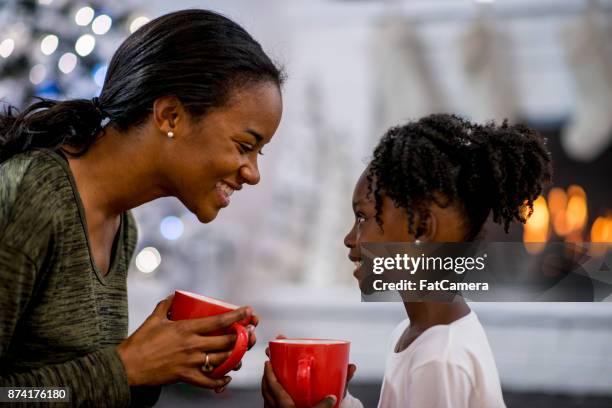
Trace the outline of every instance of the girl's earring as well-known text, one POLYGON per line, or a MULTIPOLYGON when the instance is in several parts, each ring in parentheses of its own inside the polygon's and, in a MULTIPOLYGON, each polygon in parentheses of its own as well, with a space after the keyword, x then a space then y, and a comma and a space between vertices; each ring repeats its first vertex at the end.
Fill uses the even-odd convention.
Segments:
POLYGON ((172 131, 168 131, 167 133, 167 137, 169 138, 173 138, 174 136, 174 132, 172 131))
POLYGON ((418 239, 417 238, 414 242, 414 244, 419 245, 421 244, 421 241, 418 239))

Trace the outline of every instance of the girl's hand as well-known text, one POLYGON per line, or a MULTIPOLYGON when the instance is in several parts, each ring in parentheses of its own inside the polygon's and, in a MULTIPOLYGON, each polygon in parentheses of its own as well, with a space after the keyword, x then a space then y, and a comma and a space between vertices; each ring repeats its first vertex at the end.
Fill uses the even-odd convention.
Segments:
MULTIPOLYGON (((176 321, 169 320, 168 316, 173 296, 170 296, 158 304, 154 311, 134 333, 117 347, 117 351, 124 365, 128 380, 130 386, 170 384, 181 381, 200 387, 214 389, 219 392, 232 380, 228 375, 220 379, 212 379, 206 376, 202 369, 208 355, 209 363, 215 366, 220 365, 230 354, 236 338, 235 334, 212 336, 205 336, 210 332, 227 327, 234 323, 252 316, 251 307, 242 307, 234 311, 214 316, 196 319, 176 321)), ((252 321, 253 326, 249 328, 249 346, 255 343, 254 326, 259 322, 255 316, 252 321)))

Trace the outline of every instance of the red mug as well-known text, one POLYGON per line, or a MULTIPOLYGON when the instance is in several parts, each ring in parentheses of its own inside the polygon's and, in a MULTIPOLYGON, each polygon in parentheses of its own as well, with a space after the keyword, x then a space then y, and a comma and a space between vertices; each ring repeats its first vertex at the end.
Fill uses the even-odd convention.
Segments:
MULTIPOLYGON (((221 314, 235 310, 238 306, 213 298, 184 291, 176 290, 170 310, 170 320, 181 320, 201 318, 221 314)), ((232 331, 236 333, 236 341, 233 349, 229 357, 220 365, 215 368, 210 372, 205 374, 211 378, 220 378, 237 366, 246 352, 248 347, 248 341, 249 337, 245 326, 250 323, 250 317, 233 324, 227 328, 208 333, 208 335, 221 335, 226 334, 232 331)))
POLYGON ((350 342, 342 340, 312 339, 276 339, 269 342, 270 359, 274 373, 280 383, 292 398, 297 408, 307 408, 312 406, 329 395, 336 395, 337 401, 334 408, 339 407, 345 392, 349 356, 350 342))

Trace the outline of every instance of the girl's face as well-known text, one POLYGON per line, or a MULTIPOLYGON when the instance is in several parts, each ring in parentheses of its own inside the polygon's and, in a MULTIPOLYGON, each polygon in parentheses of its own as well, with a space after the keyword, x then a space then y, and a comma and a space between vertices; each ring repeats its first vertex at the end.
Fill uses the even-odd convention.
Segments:
MULTIPOLYGON (((360 268, 361 257, 360 244, 367 243, 400 242, 414 242, 417 237, 408 232, 408 216, 405 208, 397 207, 392 199, 381 193, 382 205, 379 216, 382 222, 382 227, 378 224, 375 217, 376 213, 375 202, 373 195, 369 193, 369 187, 367 177, 367 167, 360 177, 355 187, 353 195, 353 211, 356 218, 352 228, 346 236, 344 242, 349 249, 349 259, 355 263, 356 267, 353 274, 357 279, 363 292, 368 291, 362 285, 366 276, 360 268)), ((420 240, 426 242, 461 242, 466 232, 462 212, 456 205, 449 205, 442 208, 434 203, 428 206, 428 217, 425 223, 426 230, 420 240)), ((420 220, 414 219, 415 225, 420 220)))
POLYGON ((376 213, 375 203, 373 195, 369 193, 369 189, 366 169, 361 175, 355 187, 353 195, 353 210, 355 217, 355 221, 351 229, 344 239, 344 243, 349 249, 349 259, 355 263, 356 267, 354 273, 361 286, 365 277, 360 267, 361 256, 360 251, 360 244, 364 243, 387 242, 412 242, 416 238, 408 232, 406 209, 398 208, 390 198, 383 194, 380 216, 382 223, 382 227, 378 224, 375 217, 376 213))
POLYGON ((270 82, 257 84, 236 91, 225 106, 211 109, 201 118, 178 120, 173 130, 175 137, 168 140, 169 148, 164 151, 161 163, 165 187, 169 195, 175 196, 204 223, 212 221, 217 215, 220 209, 229 205, 231 193, 242 188, 243 184, 256 185, 260 179, 257 160, 263 146, 271 140, 280 122, 282 111, 281 95, 277 85, 270 82))

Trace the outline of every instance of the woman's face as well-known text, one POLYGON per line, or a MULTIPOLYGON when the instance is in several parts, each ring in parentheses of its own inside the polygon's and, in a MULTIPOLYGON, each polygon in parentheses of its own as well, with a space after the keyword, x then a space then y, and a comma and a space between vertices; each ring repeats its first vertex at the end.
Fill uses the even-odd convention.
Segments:
POLYGON ((380 216, 382 223, 382 228, 377 222, 375 217, 376 213, 374 197, 369 191, 366 168, 361 175, 355 187, 353 195, 353 209, 355 221, 351 229, 344 239, 344 243, 349 249, 349 259, 357 265, 353 274, 358 281, 363 290, 362 284, 366 277, 360 267, 361 257, 360 244, 364 243, 387 242, 412 242, 415 238, 408 232, 407 223, 407 214, 405 209, 396 207, 393 201, 382 193, 382 205, 380 216))
POLYGON ((173 145, 165 151, 161 166, 168 185, 169 194, 175 196, 204 223, 212 221, 217 215, 220 209, 230 204, 230 196, 245 184, 253 185, 259 183, 258 156, 264 147, 272 138, 280 122, 282 111, 282 99, 277 84, 265 82, 243 88, 235 91, 225 106, 211 109, 201 118, 188 117, 184 120, 177 120, 173 131, 176 136, 166 142, 173 145))

